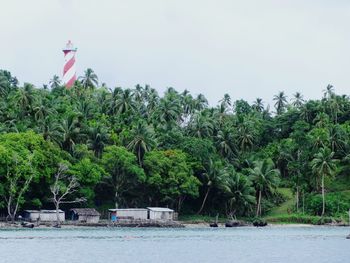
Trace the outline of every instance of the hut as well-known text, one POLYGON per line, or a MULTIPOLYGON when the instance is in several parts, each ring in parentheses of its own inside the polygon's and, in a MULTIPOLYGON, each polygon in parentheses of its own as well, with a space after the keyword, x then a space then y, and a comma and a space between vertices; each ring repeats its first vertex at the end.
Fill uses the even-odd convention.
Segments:
MULTIPOLYGON (((32 222, 38 221, 49 222, 53 222, 57 221, 57 219, 56 210, 24 210, 24 212, 23 216, 24 220, 32 222)), ((65 213, 61 210, 59 210, 59 217, 61 222, 65 221, 65 213)))
POLYGON ((24 220, 31 222, 34 222, 39 220, 40 216, 40 211, 38 210, 24 210, 23 216, 24 220))
POLYGON ((156 207, 147 207, 149 215, 148 218, 154 220, 173 220, 174 218, 174 210, 168 208, 156 207))
POLYGON ((148 210, 143 208, 128 208, 126 209, 109 209, 111 222, 112 221, 116 221, 120 219, 140 220, 146 220, 148 217, 148 210))
MULTIPOLYGON (((57 221, 57 219, 56 210, 40 210, 40 218, 39 216, 40 221, 47 222, 53 222, 57 221)), ((59 210, 59 218, 61 222, 65 221, 65 212, 61 210, 59 210)))
POLYGON ((89 223, 98 223, 100 219, 100 213, 93 208, 74 208, 70 210, 71 214, 71 220, 74 221, 89 223))

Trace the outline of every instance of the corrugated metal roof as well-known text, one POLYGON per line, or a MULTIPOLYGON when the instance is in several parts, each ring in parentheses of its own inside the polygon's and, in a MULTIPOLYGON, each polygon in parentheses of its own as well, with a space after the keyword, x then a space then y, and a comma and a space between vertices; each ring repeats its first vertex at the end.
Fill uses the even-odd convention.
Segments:
POLYGON ((151 210, 149 211, 160 212, 174 212, 174 210, 168 208, 158 207, 147 207, 147 209, 151 210))
POLYGON ((100 213, 93 208, 72 208, 74 209, 70 209, 70 210, 79 215, 84 216, 100 216, 100 213))
POLYGON ((122 209, 107 209, 111 212, 122 211, 147 211, 147 209, 143 208, 124 208, 122 209))
MULTIPOLYGON (((56 213, 56 210, 40 210, 40 213, 56 213)), ((59 213, 65 213, 63 211, 59 209, 59 211, 58 209, 59 213)))

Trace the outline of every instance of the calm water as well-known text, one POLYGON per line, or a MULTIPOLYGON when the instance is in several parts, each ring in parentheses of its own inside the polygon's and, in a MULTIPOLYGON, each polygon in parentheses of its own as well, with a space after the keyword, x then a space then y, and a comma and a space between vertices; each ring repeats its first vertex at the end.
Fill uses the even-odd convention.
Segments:
POLYGON ((350 240, 344 239, 350 232, 350 228, 320 227, 284 227, 250 228, 244 228, 212 229, 208 228, 184 229, 151 229, 101 228, 67 229, 36 229, 0 230, 0 262, 105 262, 212 262, 294 262, 316 263, 350 262, 350 240))

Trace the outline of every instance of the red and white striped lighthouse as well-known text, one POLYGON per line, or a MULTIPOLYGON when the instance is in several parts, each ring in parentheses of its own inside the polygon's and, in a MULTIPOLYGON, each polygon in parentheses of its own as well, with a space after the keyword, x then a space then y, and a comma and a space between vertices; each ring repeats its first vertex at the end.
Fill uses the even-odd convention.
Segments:
POLYGON ((76 80, 77 79, 76 75, 75 62, 75 54, 78 48, 74 48, 74 47, 71 41, 69 40, 65 48, 63 48, 65 62, 63 72, 63 81, 66 88, 71 88, 76 80))

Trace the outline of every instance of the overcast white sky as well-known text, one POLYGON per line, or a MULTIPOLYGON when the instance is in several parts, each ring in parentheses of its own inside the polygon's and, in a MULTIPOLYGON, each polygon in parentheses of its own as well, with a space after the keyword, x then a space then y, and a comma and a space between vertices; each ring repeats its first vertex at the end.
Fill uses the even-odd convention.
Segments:
POLYGON ((193 94, 203 93, 213 105, 227 92, 234 100, 242 98, 251 102, 257 97, 262 97, 266 102, 270 102, 273 95, 282 90, 290 97, 297 91, 302 92, 306 98, 319 98, 328 83, 333 84, 339 94, 350 94, 350 1, 346 0, 173 0, 13 0, 1 0, 0 68, 10 70, 21 82, 26 81, 40 86, 48 81, 55 74, 62 76, 63 58, 62 48, 69 38, 78 47, 77 60, 77 71, 80 76, 86 68, 91 67, 97 74, 101 82, 106 82, 108 86, 133 87, 136 83, 149 84, 161 93, 170 85, 180 91, 187 89, 193 94))

